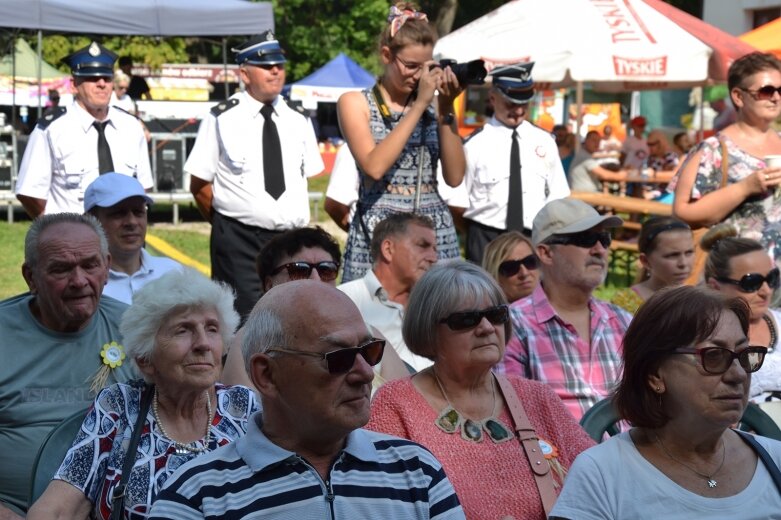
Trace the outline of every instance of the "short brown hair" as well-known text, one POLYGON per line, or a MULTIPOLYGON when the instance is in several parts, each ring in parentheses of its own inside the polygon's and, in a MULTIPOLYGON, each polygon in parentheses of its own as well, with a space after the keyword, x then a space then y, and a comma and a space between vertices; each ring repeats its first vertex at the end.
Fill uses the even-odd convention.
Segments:
POLYGON ((377 224, 372 233, 372 238, 370 244, 370 256, 373 263, 377 263, 381 256, 382 243, 388 238, 400 236, 406 233, 409 225, 414 224, 434 230, 436 230, 434 223, 428 216, 415 213, 405 212, 391 214, 377 224))
POLYGON ((656 429, 666 424, 669 419, 658 403, 658 394, 653 392, 648 382, 648 376, 655 372, 664 361, 670 357, 677 348, 695 345, 709 338, 718 326, 723 312, 732 312, 737 316, 744 334, 748 334, 750 310, 743 298, 725 298, 719 293, 707 287, 681 286, 659 290, 640 307, 631 322, 623 338, 623 371, 622 378, 614 396, 614 402, 620 416, 636 426, 656 429))
POLYGON ((765 250, 762 244, 755 240, 737 236, 739 231, 730 224, 721 224, 711 228, 701 239, 700 243, 701 249, 708 252, 704 270, 704 279, 706 280, 730 277, 731 271, 730 263, 733 258, 752 252, 765 250))

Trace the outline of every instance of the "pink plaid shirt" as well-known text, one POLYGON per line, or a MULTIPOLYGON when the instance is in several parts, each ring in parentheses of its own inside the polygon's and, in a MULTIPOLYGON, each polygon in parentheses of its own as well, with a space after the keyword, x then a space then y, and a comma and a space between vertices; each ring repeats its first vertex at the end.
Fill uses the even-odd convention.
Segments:
POLYGON ((513 303, 510 308, 513 333, 508 343, 503 360, 497 367, 498 372, 517 375, 547 383, 560 397, 574 417, 579 420, 590 407, 611 393, 619 379, 621 360, 621 342, 632 316, 620 307, 592 297, 589 302, 591 313, 591 341, 587 342, 579 337, 574 327, 558 316, 540 284, 532 294, 513 303))

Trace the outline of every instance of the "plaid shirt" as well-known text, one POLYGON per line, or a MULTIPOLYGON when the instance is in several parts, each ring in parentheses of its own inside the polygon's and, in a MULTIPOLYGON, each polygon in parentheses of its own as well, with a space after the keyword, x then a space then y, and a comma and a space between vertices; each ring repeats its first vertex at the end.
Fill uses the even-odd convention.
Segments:
POLYGON ((507 345, 504 358, 497 368, 499 372, 518 375, 546 383, 552 387, 576 419, 580 419, 589 408, 612 391, 619 378, 621 359, 621 342, 632 316, 619 307, 592 297, 589 302, 591 313, 591 341, 587 342, 579 337, 574 327, 558 316, 540 284, 532 294, 513 303, 510 310, 513 333, 507 345))

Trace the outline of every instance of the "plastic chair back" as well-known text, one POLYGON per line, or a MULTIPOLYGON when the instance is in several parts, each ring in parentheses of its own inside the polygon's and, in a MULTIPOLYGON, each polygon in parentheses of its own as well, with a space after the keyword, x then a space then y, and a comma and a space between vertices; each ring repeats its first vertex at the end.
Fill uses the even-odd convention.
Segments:
MULTIPOLYGON (((608 398, 597 403, 585 413, 580 422, 581 427, 586 431, 589 436, 597 442, 601 442, 607 433, 610 437, 620 432, 617 424, 620 420, 618 414, 613 405, 612 399, 608 398)), ((750 403, 746 408, 738 426, 741 430, 754 432, 759 435, 781 441, 781 430, 771 417, 755 404, 750 403)))
POLYGON ((67 452, 71 447, 86 415, 87 409, 83 409, 66 418, 50 432, 43 442, 33 463, 29 502, 28 507, 32 505, 43 493, 61 464, 67 452))

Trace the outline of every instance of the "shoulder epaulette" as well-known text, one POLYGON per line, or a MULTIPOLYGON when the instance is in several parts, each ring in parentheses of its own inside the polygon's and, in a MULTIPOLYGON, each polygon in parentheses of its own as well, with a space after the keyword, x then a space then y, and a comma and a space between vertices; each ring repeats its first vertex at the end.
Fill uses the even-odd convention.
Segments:
POLYGON ((118 110, 134 118, 139 119, 140 119, 137 115, 132 113, 125 109, 121 107, 116 105, 112 105, 113 108, 118 110))
POLYGON ((239 99, 235 98, 231 98, 216 105, 211 109, 211 114, 217 117, 239 104, 239 99))
POLYGON ((476 129, 469 135, 465 138, 464 137, 463 143, 465 144, 471 139, 475 136, 479 134, 484 128, 484 126, 481 127, 476 129))
POLYGON ((52 122, 66 113, 67 109, 64 107, 59 106, 53 108, 50 112, 39 119, 37 123, 37 127, 43 130, 47 128, 52 122))

